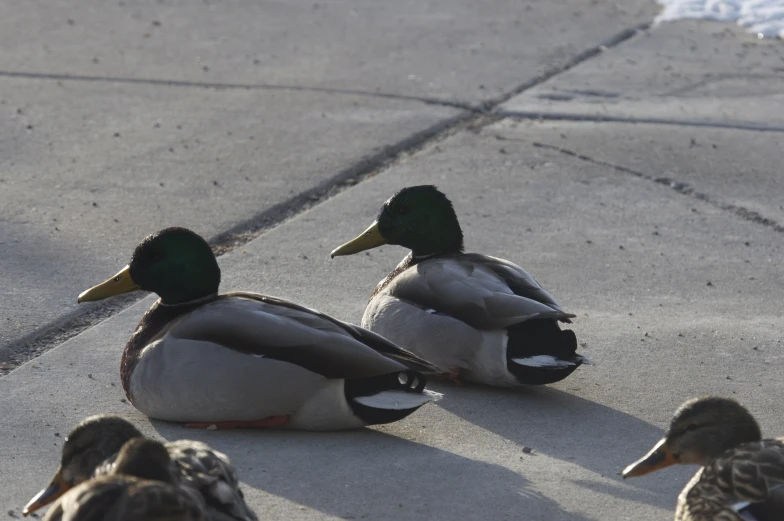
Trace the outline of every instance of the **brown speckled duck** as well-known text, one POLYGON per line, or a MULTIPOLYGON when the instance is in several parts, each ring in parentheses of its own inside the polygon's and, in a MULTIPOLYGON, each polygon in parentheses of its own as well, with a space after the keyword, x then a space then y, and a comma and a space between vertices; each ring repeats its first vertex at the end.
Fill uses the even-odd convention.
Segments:
POLYGON ((165 447, 159 442, 142 438, 133 438, 121 448, 111 472, 107 475, 91 479, 70 490, 58 500, 46 514, 44 521, 137 521, 144 520, 189 521, 206 521, 204 500, 194 489, 178 484, 170 473, 171 460, 165 447))
MULTIPOLYGON (((132 476, 153 479, 163 474, 167 479, 158 479, 174 485, 186 487, 201 496, 207 506, 206 512, 208 521, 256 521, 257 517, 245 502, 236 474, 228 457, 199 441, 181 440, 164 443, 166 457, 141 458, 142 464, 136 464, 140 458, 131 457, 136 451, 127 453, 126 463, 122 463, 122 449, 132 440, 143 439, 142 434, 129 422, 119 417, 107 415, 96 415, 83 420, 69 433, 63 446, 60 466, 48 487, 40 492, 24 507, 23 514, 27 515, 69 493, 68 500, 64 499, 61 508, 67 513, 73 504, 91 503, 94 490, 112 489, 114 494, 123 494, 130 490, 136 490, 137 484, 118 481, 99 481, 100 487, 95 484, 95 480, 128 473, 122 469, 136 468, 145 469, 145 462, 150 464, 154 471, 156 467, 155 462, 166 459, 166 472, 155 475, 133 472, 132 476)), ((152 445, 146 444, 141 456, 161 453, 152 445)), ((184 493, 167 490, 176 497, 182 498, 184 493)), ((151 492, 159 489, 157 485, 144 489, 151 492)))
POLYGON ((665 437, 657 443, 647 455, 622 471, 624 477, 640 476, 674 464, 694 464, 702 466, 678 497, 675 521, 780 521, 784 519, 784 438, 763 439, 757 422, 747 410, 734 400, 716 397, 704 397, 687 401, 676 412, 665 437))

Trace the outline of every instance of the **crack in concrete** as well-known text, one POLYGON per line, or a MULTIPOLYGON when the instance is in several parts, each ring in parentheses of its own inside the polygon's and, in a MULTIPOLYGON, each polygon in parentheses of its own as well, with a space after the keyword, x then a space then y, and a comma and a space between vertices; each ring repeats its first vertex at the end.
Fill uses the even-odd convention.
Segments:
POLYGON ((296 91, 367 97, 419 102, 429 105, 440 105, 475 112, 482 111, 481 107, 459 100, 450 100, 421 96, 406 95, 382 92, 374 92, 359 90, 301 86, 295 85, 256 84, 206 82, 144 78, 79 75, 14 71, 0 71, 0 77, 82 82, 111 83, 176 87, 196 88, 220 90, 296 91))
POLYGON ((564 121, 580 122, 645 124, 728 129, 761 132, 784 132, 784 126, 773 126, 741 121, 733 122, 718 122, 695 120, 683 120, 660 118, 630 117, 605 115, 588 115, 559 112, 546 112, 497 110, 493 113, 506 118, 521 120, 564 121))
MULTIPOLYGON (((711 205, 723 211, 729 212, 743 219, 766 227, 778 233, 784 233, 784 226, 773 219, 764 216, 758 212, 733 204, 713 199, 708 194, 699 191, 690 184, 667 177, 656 177, 625 166, 594 158, 566 148, 532 141, 534 147, 552 150, 571 157, 600 166, 604 166, 649 181, 666 186, 680 194, 694 198, 711 205)), ((504 140, 504 136, 495 136, 499 139, 504 140)))
POLYGON ((492 110, 497 106, 522 93, 527 90, 544 83, 556 76, 573 68, 578 65, 631 39, 651 27, 651 23, 647 22, 624 30, 600 44, 574 56, 563 64, 539 75, 509 91, 491 101, 483 103, 482 108, 486 111, 492 110))
POLYGON ((220 90, 266 90, 314 92, 331 94, 360 96, 419 102, 430 105, 438 105, 456 108, 472 112, 486 112, 526 90, 545 82, 553 77, 574 67, 587 60, 624 42, 650 27, 651 23, 645 23, 622 31, 601 44, 576 55, 565 62, 497 97, 481 102, 477 105, 470 102, 429 97, 359 90, 271 84, 206 82, 149 78, 138 78, 111 76, 75 75, 60 73, 45 73, 18 71, 0 71, 0 77, 44 80, 149 85, 175 87, 198 88, 220 90))
POLYGON ((658 96, 667 97, 679 97, 689 92, 698 88, 722 81, 734 79, 752 79, 775 80, 784 80, 784 76, 777 74, 745 73, 707 73, 702 80, 671 90, 663 92, 658 96))
MULTIPOLYGON (((227 230, 216 235, 209 240, 218 257, 257 238, 266 232, 328 199, 412 156, 426 148, 434 145, 461 131, 466 130, 478 133, 481 129, 504 118, 492 111, 512 97, 538 85, 631 38, 650 25, 644 24, 623 31, 604 42, 576 56, 565 63, 535 78, 492 100, 483 102, 480 108, 470 105, 451 105, 464 111, 385 148, 376 154, 368 156, 323 182, 259 213, 227 230)), ((25 336, 0 360, 0 376, 29 361, 129 307, 148 295, 126 295, 95 303, 83 309, 77 309, 25 336)), ((69 79, 89 81, 106 81, 98 77, 89 77, 0 72, 0 76, 29 77, 48 79, 69 79)), ((151 80, 157 84, 209 88, 263 88, 258 86, 232 86, 151 80)), ((316 89, 325 92, 348 94, 352 92, 329 89, 316 89)), ((424 98, 413 98, 395 95, 382 96, 424 101, 424 98)), ((149 80, 132 80, 128 83, 149 83, 149 80)), ((299 90, 312 90, 305 87, 295 87, 299 90)), ((438 104, 450 103, 437 100, 438 104)))
MULTIPOLYGON (((464 112, 456 116, 443 120, 424 130, 386 147, 377 153, 361 159, 356 163, 317 185, 263 211, 208 239, 215 253, 219 257, 247 243, 283 223, 351 187, 377 174, 393 164, 431 144, 439 142, 459 131, 476 124, 477 118, 473 112, 464 112)), ((26 335, 0 353, 0 376, 88 329, 126 309, 150 294, 123 295, 75 309, 54 321, 26 335)))

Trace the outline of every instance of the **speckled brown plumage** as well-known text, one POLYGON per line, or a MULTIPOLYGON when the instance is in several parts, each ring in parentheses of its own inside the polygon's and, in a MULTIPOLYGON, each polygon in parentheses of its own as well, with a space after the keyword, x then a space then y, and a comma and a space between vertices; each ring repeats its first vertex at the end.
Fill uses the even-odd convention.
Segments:
POLYGON ((778 520, 784 519, 784 439, 771 439, 758 442, 746 443, 727 452, 697 472, 679 496, 675 521, 741 521, 745 519, 755 519, 759 521, 778 520), (742 517, 735 508, 746 511, 755 517, 742 517), (738 508, 738 503, 749 503, 738 508))
POLYGON ((60 498, 46 514, 45 521, 132 521, 146 520, 177 521, 207 521, 204 501, 198 492, 192 488, 179 484, 168 470, 171 463, 168 451, 161 443, 137 437, 130 440, 123 446, 109 475, 93 478, 72 489, 60 498))

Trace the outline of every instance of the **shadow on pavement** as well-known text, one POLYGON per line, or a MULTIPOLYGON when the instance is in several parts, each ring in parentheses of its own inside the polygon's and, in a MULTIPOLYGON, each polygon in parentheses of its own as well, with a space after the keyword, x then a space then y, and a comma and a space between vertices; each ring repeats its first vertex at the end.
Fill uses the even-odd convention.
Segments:
MULTIPOLYGON (((437 389, 447 395, 438 405, 471 423, 509 440, 531 448, 535 451, 557 459, 576 464, 602 476, 614 478, 620 470, 646 452, 664 434, 661 429, 631 415, 551 387, 530 387, 515 389, 504 389, 473 385, 443 387, 437 389)), ((580 486, 664 508, 670 508, 676 491, 685 483, 681 475, 684 468, 638 480, 622 480, 618 477, 618 486, 614 487, 598 482, 575 482, 580 486)), ((685 474, 693 473, 695 469, 688 469, 685 474)))
MULTIPOLYGON (((246 485, 328 514, 348 519, 423 519, 452 521, 459 518, 482 519, 491 514, 496 518, 523 519, 557 519, 565 521, 588 521, 579 514, 565 512, 553 501, 530 489, 526 479, 503 467, 470 459, 436 448, 370 429, 331 433, 313 433, 289 431, 191 431, 163 422, 153 421, 154 428, 166 439, 187 438, 199 439, 228 454, 236 465, 240 478, 246 485)), ((260 518, 264 516, 263 506, 255 505, 260 518)))

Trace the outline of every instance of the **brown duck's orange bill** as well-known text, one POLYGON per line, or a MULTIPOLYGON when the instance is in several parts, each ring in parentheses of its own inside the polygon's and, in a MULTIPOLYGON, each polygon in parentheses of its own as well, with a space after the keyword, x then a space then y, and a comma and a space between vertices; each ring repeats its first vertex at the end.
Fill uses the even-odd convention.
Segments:
POLYGON ((26 516, 55 501, 72 487, 70 484, 62 478, 61 472, 59 469, 48 486, 33 497, 25 506, 23 510, 23 515, 26 516))
POLYGON ((641 476, 658 470, 677 463, 679 463, 670 451, 666 442, 666 438, 662 438, 644 457, 625 468, 621 473, 624 478, 641 476))
POLYGON ((387 240, 383 237, 378 228, 378 222, 374 221, 364 232, 354 239, 342 245, 331 252, 331 258, 338 256, 351 255, 357 253, 383 245, 387 244, 387 240))
POLYGON ((140 285, 136 284, 130 276, 130 267, 127 266, 114 276, 106 281, 91 288, 81 293, 78 297, 77 302, 79 303, 102 300, 112 296, 134 291, 141 289, 140 285))

